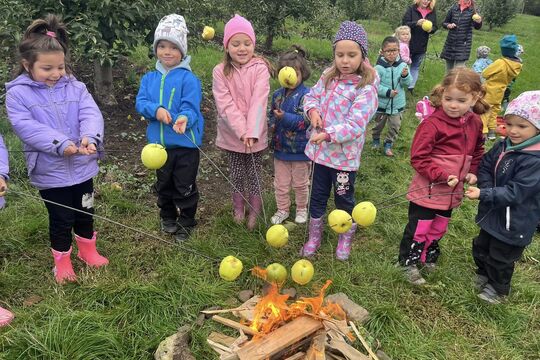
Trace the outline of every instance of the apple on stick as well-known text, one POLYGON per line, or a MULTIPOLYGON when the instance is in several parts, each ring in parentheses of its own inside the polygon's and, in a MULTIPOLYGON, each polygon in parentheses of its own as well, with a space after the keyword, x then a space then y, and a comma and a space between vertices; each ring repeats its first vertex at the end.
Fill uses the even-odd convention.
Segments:
POLYGON ((352 214, 354 221, 361 226, 367 227, 373 224, 376 218, 377 210, 373 203, 367 201, 363 201, 365 202, 361 202, 354 207, 352 214))
POLYGON ((298 283, 300 285, 304 285, 308 283, 312 280, 314 273, 314 268, 311 262, 305 259, 301 259, 294 264, 291 269, 291 276, 294 282, 298 283))
POLYGON ((331 228, 333 230, 337 233, 341 234, 347 232, 351 228, 352 224, 352 218, 350 214, 343 210, 337 209, 331 211, 328 217, 328 224, 331 228))
POLYGON ((166 163, 167 159, 167 153, 164 147, 160 144, 151 143, 143 147, 141 154, 141 160, 144 166, 151 170, 155 170, 159 169, 166 163))
POLYGON ((275 248, 280 248, 284 246, 288 243, 288 239, 289 235, 286 227, 280 224, 277 224, 270 227, 267 231, 266 235, 266 239, 269 245, 275 248))
POLYGON ((278 75, 278 79, 281 86, 285 88, 289 88, 291 89, 295 87, 297 82, 297 76, 296 71, 293 67, 285 66, 279 71, 278 75))
POLYGON ((272 282, 276 282, 274 283, 280 284, 284 283, 287 278, 287 269, 282 265, 278 263, 273 263, 269 265, 268 265, 266 269, 267 273, 267 281, 272 282))
POLYGON ((243 268, 243 265, 241 261, 235 257, 231 255, 229 255, 222 260, 219 267, 219 274, 221 278, 227 281, 232 281, 236 280, 241 273, 243 268))

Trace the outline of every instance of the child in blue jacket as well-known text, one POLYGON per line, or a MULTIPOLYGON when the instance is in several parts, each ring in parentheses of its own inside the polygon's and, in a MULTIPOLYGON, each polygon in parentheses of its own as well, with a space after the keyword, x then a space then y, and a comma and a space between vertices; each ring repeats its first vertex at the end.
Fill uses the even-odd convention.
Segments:
POLYGON ((372 148, 377 149, 380 147, 380 136, 386 124, 388 123, 388 131, 384 143, 384 152, 386 156, 393 156, 392 147, 397 138, 400 129, 402 116, 406 103, 406 98, 404 89, 408 88, 412 78, 409 72, 408 65, 399 57, 399 40, 395 37, 389 36, 384 39, 381 47, 380 56, 375 67, 380 79, 380 84, 378 88, 378 108, 374 119, 375 125, 372 132, 373 141, 372 148))
POLYGON ((491 304, 498 304, 509 294, 511 281, 514 270, 515 262, 519 260, 526 247, 530 244, 540 217, 540 91, 529 91, 523 93, 509 104, 505 113, 507 138, 495 144, 483 158, 478 171, 478 182, 479 188, 471 187, 464 193, 467 198, 480 200, 476 220, 481 229, 479 235, 474 239, 472 251, 474 260, 477 266, 475 284, 481 291, 477 297, 491 304))
POLYGON ((304 95, 310 91, 303 83, 310 77, 310 70, 306 58, 305 49, 294 44, 291 50, 280 56, 278 71, 287 66, 292 67, 297 72, 297 82, 288 88, 282 87, 275 91, 272 97, 271 108, 269 114, 269 128, 271 132, 271 146, 274 151, 274 184, 277 210, 270 220, 274 224, 280 224, 289 217, 289 208, 291 203, 289 195, 290 188, 294 188, 296 204, 296 210, 295 223, 303 223, 307 221, 307 209, 309 197, 309 185, 311 162, 304 152, 308 139, 306 132, 310 122, 303 116, 303 105, 304 95))
POLYGON ((187 240, 196 224, 195 218, 199 197, 196 181, 200 159, 199 148, 202 143, 204 120, 200 110, 202 95, 200 80, 193 74, 189 65, 191 58, 187 53, 187 36, 189 32, 183 17, 176 14, 170 14, 161 19, 155 31, 153 47, 157 58, 156 69, 144 75, 136 100, 136 110, 148 120, 147 137, 149 143, 157 143, 165 146, 168 156, 165 165, 157 171, 157 180, 155 186, 158 197, 157 204, 160 209, 161 228, 164 232, 174 234, 177 241, 187 240))

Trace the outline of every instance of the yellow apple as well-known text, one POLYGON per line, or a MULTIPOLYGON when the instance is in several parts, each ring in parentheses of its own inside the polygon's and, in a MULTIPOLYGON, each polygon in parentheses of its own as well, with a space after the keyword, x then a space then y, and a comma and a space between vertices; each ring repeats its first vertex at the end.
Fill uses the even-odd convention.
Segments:
POLYGON ((285 66, 279 71, 278 78, 280 85, 285 88, 293 88, 296 86, 297 80, 297 76, 296 71, 293 67, 285 66))
POLYGON ((280 248, 286 245, 288 241, 289 234, 287 228, 283 225, 277 224, 272 226, 267 230, 266 235, 266 239, 269 245, 275 248, 280 248))
POLYGON ((314 273, 314 268, 311 262, 305 259, 301 259, 294 264, 291 269, 291 276, 293 281, 301 285, 304 285, 308 283, 312 280, 314 273))
POLYGON ((214 38, 215 32, 214 28, 213 28, 209 26, 206 26, 203 28, 202 37, 205 40, 211 40, 214 38))
POLYGON ((112 184, 111 182, 111 189, 115 191, 122 191, 123 189, 121 185, 117 182, 113 182, 112 184))
POLYGON ((472 16, 472 20, 477 21, 478 21, 482 18, 481 17, 478 13, 476 13, 472 16))
POLYGON ((433 27, 433 23, 431 21, 427 20, 423 21, 421 26, 423 30, 427 32, 431 32, 433 27))
POLYGON ((363 201, 365 202, 361 202, 354 207, 352 214, 354 221, 361 226, 366 227, 371 226, 374 222, 376 217, 377 211, 376 207, 372 203, 368 201, 363 201))
POLYGON ((275 282, 279 284, 282 284, 287 278, 287 269, 282 265, 278 263, 273 263, 266 267, 267 273, 267 280, 270 282, 275 282))
POLYGON ((219 271, 221 278, 227 281, 234 281, 239 276, 243 269, 243 265, 241 261, 235 257, 231 255, 229 255, 222 260, 220 264, 219 271))
POLYGON ((340 234, 347 232, 351 228, 352 224, 352 220, 351 215, 345 211, 340 209, 332 210, 328 216, 328 224, 335 232, 340 234))
POLYGON ((167 153, 165 149, 162 145, 158 144, 147 144, 143 149, 141 153, 141 159, 144 165, 149 169, 153 170, 160 169, 165 163, 167 159, 167 153))

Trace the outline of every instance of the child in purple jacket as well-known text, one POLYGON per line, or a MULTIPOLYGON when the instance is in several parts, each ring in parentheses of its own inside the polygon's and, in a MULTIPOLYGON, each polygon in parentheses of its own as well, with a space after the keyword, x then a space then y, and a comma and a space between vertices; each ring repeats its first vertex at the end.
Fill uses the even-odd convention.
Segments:
POLYGON ((68 41, 66 28, 55 15, 49 15, 44 19, 36 20, 28 27, 18 48, 21 60, 19 75, 16 79, 6 84, 6 106, 9 120, 14 131, 24 144, 26 162, 31 184, 38 188, 49 213, 49 233, 55 266, 53 270, 57 283, 61 284, 67 281, 77 281, 71 262, 72 230, 75 237, 78 249, 78 257, 89 266, 100 267, 108 264, 108 260, 96 251, 96 234, 93 227, 94 198, 93 179, 99 172, 97 149, 103 144, 103 116, 83 83, 74 78, 66 64, 68 53, 68 41))
MULTIPOLYGON (((8 174, 9 170, 8 163, 8 153, 6 148, 4 144, 2 136, 0 134, 0 210, 4 207, 5 202, 4 198, 7 188, 6 180, 8 179, 8 174)), ((4 308, 0 307, 0 327, 6 326, 11 322, 14 317, 13 313, 4 308)))

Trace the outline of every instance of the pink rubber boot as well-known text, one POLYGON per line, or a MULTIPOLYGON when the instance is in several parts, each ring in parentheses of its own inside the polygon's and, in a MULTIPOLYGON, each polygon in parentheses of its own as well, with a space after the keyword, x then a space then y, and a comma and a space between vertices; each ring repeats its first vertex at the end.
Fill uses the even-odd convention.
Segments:
POLYGON ((53 270, 57 284, 64 284, 66 281, 71 282, 76 282, 77 278, 72 266, 71 257, 72 247, 70 247, 68 251, 65 252, 57 251, 51 248, 54 260, 55 266, 53 270))
POLYGON ((95 267, 99 267, 107 265, 109 263, 108 259, 102 256, 97 252, 96 247, 96 240, 97 232, 94 232, 91 239, 84 238, 75 234, 75 237, 78 248, 78 252, 77 257, 90 266, 95 267))
POLYGON ((232 194, 233 206, 233 214, 235 223, 240 224, 245 220, 245 209, 244 198, 241 192, 236 192, 232 194))
POLYGON ((13 320, 14 316, 14 314, 9 311, 8 310, 1 307, 0 308, 0 327, 6 326, 13 320))
POLYGON ((248 230, 252 230, 256 227, 258 214, 259 215, 261 213, 263 204, 262 203, 262 199, 260 196, 256 195, 250 195, 249 200, 249 205, 250 203, 248 218, 247 222, 247 226, 248 230))
POLYGON ((312 257, 321 245, 321 241, 324 223, 323 222, 323 218, 310 218, 309 225, 309 235, 308 240, 303 246, 300 252, 300 255, 306 257, 312 257))
POLYGON ((339 234, 338 240, 338 244, 336 250, 336 259, 343 261, 347 261, 350 255, 352 243, 357 226, 357 224, 353 223, 350 229, 346 232, 342 234, 339 234))

